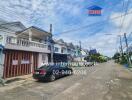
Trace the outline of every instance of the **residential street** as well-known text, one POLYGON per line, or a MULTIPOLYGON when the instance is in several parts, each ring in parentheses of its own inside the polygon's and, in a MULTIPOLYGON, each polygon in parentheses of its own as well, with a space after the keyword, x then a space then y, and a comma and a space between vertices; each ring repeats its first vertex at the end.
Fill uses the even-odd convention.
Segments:
POLYGON ((0 0, 0 100, 132 100, 132 25, 132 0, 0 0))
POLYGON ((17 88, 7 91, 1 91, 0 96, 0 100, 132 100, 132 72, 131 72, 123 67, 114 63, 115 62, 111 61, 106 63, 95 65, 97 66, 90 67, 84 68, 86 67, 81 68, 77 68, 74 70, 85 70, 87 71, 86 75, 74 75, 59 79, 53 82, 47 83, 38 82, 34 81, 31 83, 17 87, 17 88))

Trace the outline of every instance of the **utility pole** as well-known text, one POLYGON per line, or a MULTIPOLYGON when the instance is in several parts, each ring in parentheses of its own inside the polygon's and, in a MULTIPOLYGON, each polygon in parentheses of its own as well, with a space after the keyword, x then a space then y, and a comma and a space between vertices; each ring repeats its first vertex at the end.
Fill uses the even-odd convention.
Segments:
POLYGON ((82 48, 81 45, 81 41, 79 41, 80 50, 80 52, 82 48))
POLYGON ((126 55, 128 60, 128 64, 131 65, 131 61, 130 56, 128 49, 128 43, 126 33, 124 33, 124 35, 126 46, 127 50, 126 51, 126 55))
POLYGON ((50 24, 50 28, 51 38, 50 44, 51 42, 51 62, 53 65, 54 60, 53 60, 54 48, 53 38, 52 29, 52 24, 50 24))
POLYGON ((82 60, 81 56, 81 52, 82 48, 81 45, 81 41, 79 41, 80 51, 80 60, 82 60))
POLYGON ((122 58, 124 56, 123 51, 122 42, 121 35, 119 35, 120 41, 120 46, 122 58))
POLYGON ((81 44, 82 45, 81 41, 79 41, 79 45, 80 53, 80 58, 81 56, 81 52, 82 48, 81 44))

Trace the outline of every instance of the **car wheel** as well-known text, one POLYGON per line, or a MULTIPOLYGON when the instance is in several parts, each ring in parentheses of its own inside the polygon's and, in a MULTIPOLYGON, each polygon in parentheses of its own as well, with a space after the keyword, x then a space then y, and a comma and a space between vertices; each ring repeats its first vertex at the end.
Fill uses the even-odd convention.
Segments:
POLYGON ((51 75, 49 79, 50 82, 54 81, 56 79, 55 76, 56 75, 51 75))

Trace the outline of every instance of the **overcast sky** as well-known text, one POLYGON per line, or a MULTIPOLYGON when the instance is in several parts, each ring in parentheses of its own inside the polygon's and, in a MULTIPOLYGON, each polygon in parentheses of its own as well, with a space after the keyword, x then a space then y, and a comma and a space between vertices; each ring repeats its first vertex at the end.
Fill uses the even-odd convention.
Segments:
POLYGON ((47 31, 49 31, 49 25, 53 23, 53 31, 54 37, 59 39, 60 38, 64 39, 67 42, 72 42, 78 45, 78 41, 81 40, 82 42, 83 47, 88 49, 91 48, 97 48, 98 51, 106 55, 111 55, 116 51, 119 46, 117 43, 119 39, 118 34, 123 33, 125 32, 129 34, 132 30, 131 26, 132 24, 132 14, 127 15, 124 19, 124 23, 122 29, 120 28, 123 17, 114 20, 110 20, 110 18, 115 18, 113 17, 121 16, 121 14, 124 14, 125 10, 127 7, 127 1, 129 1, 128 10, 128 12, 132 12, 132 0, 0 0, 0 19, 3 19, 9 21, 21 21, 24 25, 28 27, 31 26, 36 26, 41 28, 47 31), (102 12, 102 16, 94 17, 92 17, 88 16, 88 7, 93 6, 91 5, 96 5, 101 7, 103 8, 102 12), (81 29, 67 33, 63 33, 63 32, 79 28, 81 29), (79 27, 87 26, 88 27, 82 28, 79 27), (123 1, 125 1, 124 6, 123 8, 123 1), (112 35, 104 35, 106 34, 114 34, 112 35), (101 22, 102 23, 97 23, 97 22, 101 22), (95 23, 97 24, 92 24, 95 23))

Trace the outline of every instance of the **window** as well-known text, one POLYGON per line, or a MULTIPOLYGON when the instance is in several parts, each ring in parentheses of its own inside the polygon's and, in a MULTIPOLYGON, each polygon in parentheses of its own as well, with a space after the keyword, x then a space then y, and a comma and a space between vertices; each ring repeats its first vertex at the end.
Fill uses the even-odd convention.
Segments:
POLYGON ((56 52, 60 51, 59 50, 59 48, 55 47, 54 50, 56 52))

